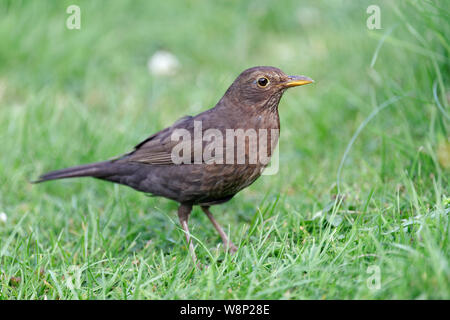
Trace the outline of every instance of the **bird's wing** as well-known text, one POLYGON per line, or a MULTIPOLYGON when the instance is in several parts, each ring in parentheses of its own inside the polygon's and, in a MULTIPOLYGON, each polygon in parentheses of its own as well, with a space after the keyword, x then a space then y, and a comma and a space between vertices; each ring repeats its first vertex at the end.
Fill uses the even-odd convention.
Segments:
POLYGON ((185 129, 191 132, 193 131, 193 116, 187 116, 178 120, 170 127, 156 133, 146 139, 136 146, 134 151, 128 154, 121 159, 132 162, 137 162, 154 165, 173 165, 172 156, 171 156, 173 148, 180 142, 176 140, 174 141, 171 137, 175 129, 185 129))

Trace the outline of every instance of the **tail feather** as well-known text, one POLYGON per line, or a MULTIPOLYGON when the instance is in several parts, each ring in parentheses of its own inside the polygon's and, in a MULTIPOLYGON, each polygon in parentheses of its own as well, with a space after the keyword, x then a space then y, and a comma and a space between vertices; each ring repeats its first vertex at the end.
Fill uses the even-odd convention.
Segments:
POLYGON ((49 172, 42 175, 35 181, 32 183, 38 183, 51 180, 70 178, 79 177, 93 177, 100 178, 106 175, 110 172, 112 161, 105 161, 101 162, 83 165, 73 167, 54 171, 49 172))

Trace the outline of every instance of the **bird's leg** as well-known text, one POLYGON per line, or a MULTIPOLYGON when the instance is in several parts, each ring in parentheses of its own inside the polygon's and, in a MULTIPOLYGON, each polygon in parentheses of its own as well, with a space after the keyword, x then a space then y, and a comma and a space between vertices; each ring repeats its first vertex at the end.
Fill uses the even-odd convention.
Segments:
POLYGON ((209 209, 209 206, 202 206, 201 208, 208 217, 211 222, 214 226, 215 228, 218 232, 222 240, 225 249, 228 249, 231 253, 235 253, 237 251, 237 247, 229 240, 227 235, 223 230, 222 228, 214 218, 212 214, 209 209))
POLYGON ((189 216, 192 210, 192 206, 190 205, 181 204, 178 210, 178 214, 180 222, 180 223, 185 233, 186 239, 194 264, 195 266, 197 260, 193 244, 191 240, 190 234, 188 226, 188 222, 189 216))

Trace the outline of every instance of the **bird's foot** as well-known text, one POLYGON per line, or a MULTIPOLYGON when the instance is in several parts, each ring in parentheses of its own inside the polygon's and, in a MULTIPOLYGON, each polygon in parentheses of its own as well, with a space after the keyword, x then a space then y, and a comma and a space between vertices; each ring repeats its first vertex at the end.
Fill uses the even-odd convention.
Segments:
POLYGON ((233 255, 234 254, 237 252, 238 248, 231 242, 227 243, 229 244, 224 243, 224 247, 229 253, 233 255))
POLYGON ((206 264, 205 264, 198 262, 196 265, 196 269, 203 271, 204 270, 206 270, 210 267, 206 264))

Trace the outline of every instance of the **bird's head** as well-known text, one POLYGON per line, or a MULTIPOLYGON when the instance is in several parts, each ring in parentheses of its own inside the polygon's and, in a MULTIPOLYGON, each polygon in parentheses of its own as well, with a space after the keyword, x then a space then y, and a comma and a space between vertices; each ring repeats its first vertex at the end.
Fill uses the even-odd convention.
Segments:
POLYGON ((274 67, 264 66, 260 66, 247 69, 240 74, 229 88, 225 94, 223 99, 237 103, 241 106, 249 107, 276 108, 283 93, 287 88, 308 84, 315 81, 305 76, 289 76, 279 69, 274 67))

